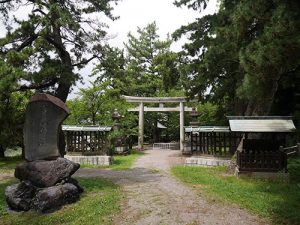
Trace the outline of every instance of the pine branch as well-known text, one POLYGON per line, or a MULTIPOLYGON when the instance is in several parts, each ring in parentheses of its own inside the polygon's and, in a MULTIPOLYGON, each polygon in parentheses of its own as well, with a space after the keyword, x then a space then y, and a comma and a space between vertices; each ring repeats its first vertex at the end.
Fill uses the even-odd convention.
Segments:
POLYGON ((94 59, 98 57, 95 55, 94 54, 91 58, 84 60, 82 60, 82 61, 75 64, 72 64, 73 67, 79 66, 87 64, 94 59))
POLYGON ((17 89, 12 92, 18 91, 22 91, 34 89, 41 89, 49 87, 55 85, 58 81, 59 79, 56 77, 51 80, 47 82, 40 84, 33 84, 29 86, 23 85, 18 89, 17 89))

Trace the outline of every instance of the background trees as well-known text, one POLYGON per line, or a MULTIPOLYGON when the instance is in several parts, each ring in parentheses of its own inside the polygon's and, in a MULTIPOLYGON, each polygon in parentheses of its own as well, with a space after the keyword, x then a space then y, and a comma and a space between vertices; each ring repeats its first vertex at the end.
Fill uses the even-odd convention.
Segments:
MULTIPOLYGON (((221 1, 220 9, 216 14, 205 16, 186 26, 181 27, 173 36, 177 38, 184 34, 188 34, 191 42, 185 45, 183 54, 188 65, 182 65, 186 78, 186 84, 187 90, 191 96, 196 96, 202 100, 212 101, 221 106, 227 115, 270 115, 274 114, 281 115, 296 115, 299 109, 295 101, 299 96, 299 80, 300 28, 299 13, 300 5, 299 1, 276 1, 272 0, 264 1, 258 0, 252 1, 239 0, 235 1, 221 1)), ((177 6, 186 5, 200 11, 205 6, 207 1, 182 0, 176 2, 177 6)))

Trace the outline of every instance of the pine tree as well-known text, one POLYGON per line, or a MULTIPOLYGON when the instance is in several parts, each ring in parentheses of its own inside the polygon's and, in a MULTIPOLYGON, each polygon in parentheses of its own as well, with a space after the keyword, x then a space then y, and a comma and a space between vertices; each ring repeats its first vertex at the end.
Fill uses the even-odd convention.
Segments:
POLYGON ((102 49, 102 41, 106 35, 105 26, 102 22, 97 20, 97 13, 114 20, 115 18, 111 13, 112 9, 111 2, 117 2, 117 0, 105 0, 97 1, 91 0, 69 1, 60 1, 56 0, 46 1, 29 1, 8 0, 0 2, 0 10, 3 16, 2 20, 6 26, 7 32, 5 38, 0 39, 0 56, 2 60, 16 70, 21 71, 22 74, 9 73, 7 76, 17 77, 17 81, 23 81, 18 86, 18 90, 33 89, 47 90, 65 102, 71 87, 81 76, 75 71, 84 67, 87 63, 96 58, 101 57, 102 49), (25 11, 30 8, 27 19, 18 19, 12 15, 25 11))

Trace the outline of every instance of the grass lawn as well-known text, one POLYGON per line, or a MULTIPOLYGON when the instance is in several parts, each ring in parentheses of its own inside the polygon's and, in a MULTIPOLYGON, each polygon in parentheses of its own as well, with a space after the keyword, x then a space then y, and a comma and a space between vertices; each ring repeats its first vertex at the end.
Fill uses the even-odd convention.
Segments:
POLYGON ((3 173, 14 173, 15 168, 18 163, 22 162, 22 160, 20 156, 16 156, 18 157, 9 157, 2 159, 0 159, 0 174, 3 173))
POLYGON ((60 224, 76 225, 111 224, 112 222, 112 218, 120 212, 120 203, 122 196, 120 188, 107 180, 98 178, 78 178, 79 182, 83 186, 85 190, 81 197, 80 201, 76 202, 76 203, 64 206, 61 210, 50 214, 41 215, 33 212, 26 212, 19 215, 17 214, 8 214, 6 210, 7 206, 3 194, 6 186, 18 181, 15 179, 10 179, 0 180, 0 225, 16 224, 25 225, 23 224, 38 225, 44 225, 51 224, 55 225, 60 224))
POLYGON ((193 186, 195 189, 205 193, 208 197, 219 201, 236 203, 236 204, 253 212, 262 217, 267 217, 275 224, 300 224, 300 159, 289 160, 289 170, 291 177, 291 183, 265 181, 257 179, 243 178, 239 178, 239 179, 232 175, 228 175, 226 168, 222 167, 217 168, 189 167, 179 166, 172 168, 172 173, 181 180, 193 186))
POLYGON ((118 156, 118 155, 112 157, 114 158, 113 163, 111 166, 101 166, 93 165, 81 164, 81 168, 110 168, 114 170, 126 170, 130 169, 136 159, 141 156, 145 154, 145 153, 139 151, 133 150, 132 150, 130 154, 122 156, 123 155, 118 156))
MULTIPOLYGON (((76 203, 64 206, 61 210, 47 215, 42 215, 32 212, 26 212, 22 214, 7 214, 7 205, 5 200, 4 191, 7 186, 18 182, 18 180, 14 178, 7 179, 0 176, 0 224, 6 225, 11 224, 18 224, 22 225, 27 224, 33 225, 62 224, 86 225, 101 224, 111 224, 113 216, 120 212, 120 204, 122 196, 120 188, 118 186, 107 180, 99 178, 77 178, 78 180, 85 190, 81 197, 80 201, 76 202, 76 203)), ((133 154, 126 156, 119 156, 115 157, 115 165, 111 166, 114 169, 129 169, 136 158, 143 154, 139 152, 133 152, 133 154)), ((14 173, 15 165, 23 161, 20 157, 8 157, 0 161, 0 175, 4 173, 14 173)), ((81 167, 89 167, 89 165, 85 165, 81 167)))

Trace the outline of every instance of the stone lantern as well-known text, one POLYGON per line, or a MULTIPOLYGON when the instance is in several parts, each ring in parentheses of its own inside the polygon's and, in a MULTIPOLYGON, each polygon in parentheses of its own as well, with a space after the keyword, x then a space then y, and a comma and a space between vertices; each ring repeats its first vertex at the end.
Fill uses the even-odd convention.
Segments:
POLYGON ((193 107, 191 113, 190 111, 191 123, 190 121, 190 126, 194 127, 199 125, 199 123, 197 119, 198 119, 199 113, 197 112, 195 107, 193 107))
POLYGON ((115 130, 119 130, 120 128, 120 120, 122 117, 117 110, 116 108, 112 114, 112 118, 114 122, 113 129, 115 130))
MULTIPOLYGON (((114 141, 114 152, 118 154, 126 154, 128 152, 128 148, 126 142, 126 138, 124 137, 116 137, 114 141)), ((121 127, 120 120, 122 117, 117 110, 116 108, 112 114, 112 118, 114 122, 113 129, 117 134, 119 132, 121 127)))
MULTIPOLYGON (((192 133, 189 134, 191 135, 186 135, 185 138, 183 145, 183 154, 186 155, 192 155, 191 142, 191 137, 192 133)), ((199 113, 197 112, 195 107, 193 107, 191 112, 190 113, 191 120, 190 122, 190 126, 192 127, 196 127, 200 124, 199 123, 197 119, 199 115, 199 113)))

